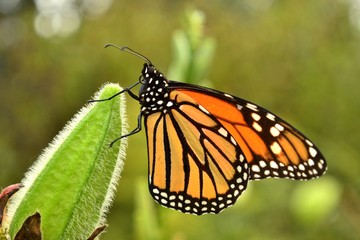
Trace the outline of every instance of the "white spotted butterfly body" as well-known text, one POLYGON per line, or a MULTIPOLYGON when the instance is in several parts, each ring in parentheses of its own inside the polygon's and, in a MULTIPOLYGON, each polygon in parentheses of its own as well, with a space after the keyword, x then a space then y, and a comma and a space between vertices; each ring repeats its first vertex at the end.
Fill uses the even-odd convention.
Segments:
POLYGON ((167 80, 153 65, 147 58, 128 48, 121 48, 146 60, 139 81, 142 85, 138 97, 129 90, 137 84, 125 90, 140 103, 141 109, 137 128, 122 138, 131 135, 141 130, 141 119, 144 118, 148 146, 149 170, 149 188, 152 196, 161 205, 187 213, 199 215, 209 213, 217 213, 234 204, 238 198, 247 187, 249 180, 258 180, 271 177, 278 178, 287 178, 297 180, 307 180, 319 177, 326 172, 327 167, 324 157, 313 143, 293 127, 280 118, 255 104, 223 92, 199 86, 167 80))

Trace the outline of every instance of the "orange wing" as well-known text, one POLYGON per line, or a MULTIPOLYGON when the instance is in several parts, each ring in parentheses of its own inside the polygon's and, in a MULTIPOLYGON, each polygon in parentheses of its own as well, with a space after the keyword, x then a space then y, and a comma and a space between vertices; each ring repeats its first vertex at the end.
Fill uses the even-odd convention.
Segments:
POLYGON ((176 82, 171 82, 170 87, 190 97, 203 107, 224 126, 227 131, 235 140, 243 152, 247 161, 250 165, 250 180, 262 179, 271 177, 280 178, 288 178, 298 180, 306 180, 319 177, 325 173, 327 168, 326 163, 323 156, 315 145, 303 135, 293 127, 275 115, 264 109, 254 104, 233 96, 214 90, 176 82))
POLYGON ((170 101, 168 105, 169 109, 144 116, 148 146, 149 164, 149 188, 154 199, 162 205, 187 213, 191 213, 199 215, 206 213, 217 213, 234 204, 237 199, 246 188, 249 176, 248 164, 238 143, 220 121, 186 94, 173 90, 170 95, 170 101))

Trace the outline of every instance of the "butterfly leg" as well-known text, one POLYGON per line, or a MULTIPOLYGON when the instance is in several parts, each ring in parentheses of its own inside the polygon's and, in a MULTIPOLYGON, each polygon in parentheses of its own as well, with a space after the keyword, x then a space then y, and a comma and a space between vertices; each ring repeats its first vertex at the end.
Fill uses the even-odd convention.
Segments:
POLYGON ((119 95, 125 92, 126 92, 134 99, 138 101, 139 101, 139 97, 131 91, 132 88, 136 86, 136 85, 140 83, 138 82, 129 87, 128 88, 124 88, 123 90, 108 98, 102 99, 96 99, 88 100, 88 103, 97 102, 101 102, 110 100, 119 95))
POLYGON ((138 123, 137 127, 130 132, 130 133, 123 135, 118 138, 117 138, 111 142, 110 147, 112 147, 114 143, 121 139, 132 135, 137 133, 141 131, 142 127, 141 121, 142 119, 142 115, 141 112, 138 116, 138 123))

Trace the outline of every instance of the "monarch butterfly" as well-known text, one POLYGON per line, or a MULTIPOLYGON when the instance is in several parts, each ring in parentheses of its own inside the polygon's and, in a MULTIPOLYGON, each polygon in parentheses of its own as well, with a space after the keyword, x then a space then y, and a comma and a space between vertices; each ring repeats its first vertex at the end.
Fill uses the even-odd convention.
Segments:
POLYGON ((105 101, 125 92, 140 103, 141 107, 137 127, 129 133, 120 137, 113 142, 141 131, 143 117, 147 140, 149 189, 152 196, 160 205, 187 213, 199 215, 210 213, 218 213, 235 203, 238 198, 247 187, 248 181, 264 179, 269 177, 299 180, 307 180, 320 177, 326 172, 327 165, 323 156, 315 145, 301 133, 289 124, 277 116, 263 108, 245 100, 223 92, 199 86, 169 80, 159 71, 155 67, 149 59, 137 52, 127 47, 119 47, 109 44, 104 47, 113 46, 141 58, 145 62, 138 82, 107 99, 95 100, 91 101, 105 101), (134 94, 131 89, 141 83, 139 95, 134 94))

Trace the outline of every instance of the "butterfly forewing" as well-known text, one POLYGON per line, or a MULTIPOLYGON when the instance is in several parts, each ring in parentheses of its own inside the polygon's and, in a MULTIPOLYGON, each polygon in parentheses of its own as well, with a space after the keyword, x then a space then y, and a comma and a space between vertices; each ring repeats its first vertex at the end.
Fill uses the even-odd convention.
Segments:
POLYGON ((169 86, 193 98, 199 104, 207 109, 226 129, 240 146, 250 166, 250 180, 262 179, 271 177, 295 179, 296 180, 306 180, 319 177, 324 174, 327 168, 326 163, 323 156, 317 147, 303 135, 293 127, 272 113, 254 104, 239 98, 214 90, 176 82, 171 82, 169 86))
POLYGON ((206 213, 217 213, 229 206, 234 204, 236 200, 246 188, 249 175, 248 164, 240 147, 221 123, 202 106, 189 96, 177 91, 171 91, 170 98, 172 107, 160 112, 145 116, 145 124, 148 143, 149 165, 149 188, 154 199, 163 205, 187 213, 191 213, 200 215, 206 213))

